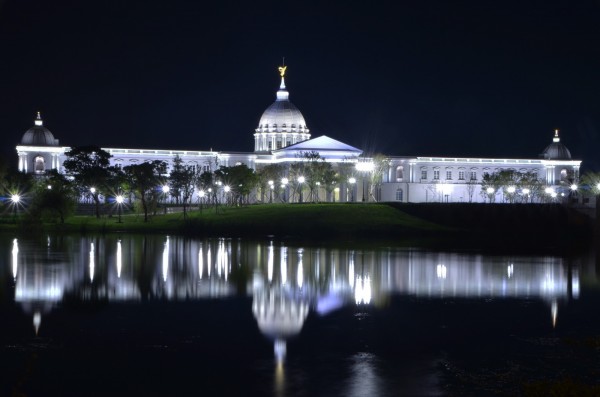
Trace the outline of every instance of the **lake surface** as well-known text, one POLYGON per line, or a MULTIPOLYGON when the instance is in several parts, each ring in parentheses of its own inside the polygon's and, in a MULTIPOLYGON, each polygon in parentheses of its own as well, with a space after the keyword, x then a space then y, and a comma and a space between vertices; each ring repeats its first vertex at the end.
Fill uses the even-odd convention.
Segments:
POLYGON ((568 382, 585 387, 597 387, 600 373, 599 268, 594 252, 571 257, 490 255, 473 252, 442 252, 390 247, 309 246, 277 241, 248 241, 233 239, 193 239, 174 236, 49 236, 30 238, 0 235, 0 395, 22 396, 132 396, 245 395, 280 396, 383 396, 518 395, 553 382, 568 382))

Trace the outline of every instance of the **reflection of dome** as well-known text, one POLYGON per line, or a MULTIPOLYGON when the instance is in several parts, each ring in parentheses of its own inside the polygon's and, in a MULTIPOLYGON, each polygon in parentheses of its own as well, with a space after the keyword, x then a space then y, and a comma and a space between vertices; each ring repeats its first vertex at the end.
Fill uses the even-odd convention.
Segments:
POLYGON ((274 339, 285 339, 299 334, 301 330, 308 313, 309 308, 307 302, 289 295, 280 289, 276 288, 256 293, 253 302, 253 312, 258 324, 259 328, 263 334, 274 339))
POLYGON ((21 140, 21 145, 42 146, 58 146, 59 142, 48 129, 43 126, 43 122, 41 118, 39 111, 37 117, 35 121, 35 125, 25 132, 21 140))
POLYGON ((553 143, 552 143, 546 147, 543 153, 543 158, 551 160, 571 160, 571 156, 570 152, 567 147, 560 143, 560 139, 558 134, 559 130, 555 130, 555 135, 553 139, 553 143))
POLYGON ((284 79, 282 78, 281 86, 278 92, 276 101, 265 110, 261 118, 256 132, 274 132, 281 133, 288 132, 308 133, 309 131, 303 116, 296 106, 289 101, 289 93, 285 86, 284 79))

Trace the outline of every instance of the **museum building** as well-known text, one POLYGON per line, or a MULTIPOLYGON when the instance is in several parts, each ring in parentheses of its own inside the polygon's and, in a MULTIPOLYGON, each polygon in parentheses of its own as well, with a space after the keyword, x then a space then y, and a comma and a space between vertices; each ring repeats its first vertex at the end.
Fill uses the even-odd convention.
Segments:
MULTIPOLYGON (((175 156, 179 156, 185 164, 193 166, 198 172, 215 171, 221 166, 232 166, 244 164, 255 170, 269 164, 282 164, 288 167, 294 162, 305 161, 302 156, 307 153, 318 153, 321 158, 338 168, 343 164, 353 170, 350 176, 341 181, 332 192, 322 191, 318 196, 324 201, 374 201, 421 202, 479 202, 492 201, 506 192, 483 191, 481 182, 484 175, 505 171, 534 174, 544 186, 549 199, 559 199, 571 184, 578 182, 581 160, 572 159, 570 151, 561 143, 558 130, 554 134, 552 141, 539 156, 526 159, 454 157, 434 157, 386 156, 387 163, 380 183, 373 190, 370 185, 374 159, 364 155, 362 150, 324 135, 313 138, 301 112, 289 99, 289 92, 285 84, 285 67, 279 67, 281 82, 274 102, 264 111, 254 132, 254 152, 239 152, 154 149, 102 148, 111 154, 111 165, 125 166, 156 160, 164 161, 171 167, 175 156)), ((18 156, 18 167, 20 171, 42 175, 52 168, 64 173, 63 165, 69 146, 61 146, 50 130, 46 128, 39 112, 33 126, 25 132, 16 148, 18 156)), ((277 197, 286 197, 286 201, 299 199, 290 192, 289 179, 284 177, 281 181, 275 181, 277 189, 285 192, 277 197)), ((254 195, 255 202, 266 199, 263 191, 254 195)), ((521 195, 528 195, 527 189, 513 193, 521 195)))

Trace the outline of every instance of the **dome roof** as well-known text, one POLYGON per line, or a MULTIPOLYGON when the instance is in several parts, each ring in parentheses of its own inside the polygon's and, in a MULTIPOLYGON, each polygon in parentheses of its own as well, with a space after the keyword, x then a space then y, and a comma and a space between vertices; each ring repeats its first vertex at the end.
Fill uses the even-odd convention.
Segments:
POLYGON ((559 131, 555 129, 555 135, 553 139, 553 143, 552 143, 545 148, 542 155, 544 159, 553 160, 571 160, 571 154, 567 147, 561 143, 560 144, 559 131))
POLYGON ((27 130, 24 134, 21 140, 21 145, 42 146, 58 146, 59 142, 48 129, 43 126, 43 119, 42 121, 39 111, 37 117, 34 123, 34 126, 27 130))
POLYGON ((275 102, 266 109, 262 115, 256 132, 273 132, 280 133, 284 132, 309 133, 304 117, 297 107, 289 101, 289 93, 286 88, 283 76, 282 78, 280 88, 277 94, 275 102))

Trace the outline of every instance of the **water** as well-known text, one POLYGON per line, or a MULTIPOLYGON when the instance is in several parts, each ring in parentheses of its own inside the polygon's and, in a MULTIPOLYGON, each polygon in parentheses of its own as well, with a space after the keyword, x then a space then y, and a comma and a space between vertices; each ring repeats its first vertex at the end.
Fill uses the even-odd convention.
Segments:
POLYGON ((29 239, 0 235, 0 371, 0 395, 46 396, 169 395, 382 396, 514 395, 563 380, 585 388, 596 387, 599 372, 600 322, 595 315, 600 296, 594 255, 583 255, 567 258, 552 256, 493 256, 476 253, 431 252, 417 249, 303 246, 291 243, 221 239, 198 240, 173 236, 50 236, 29 239))

